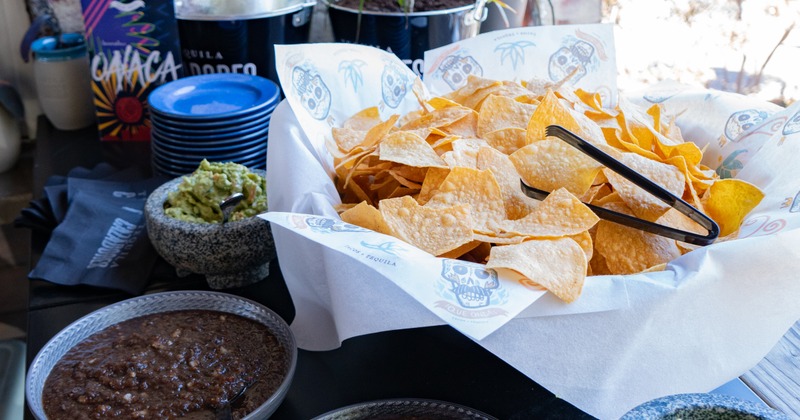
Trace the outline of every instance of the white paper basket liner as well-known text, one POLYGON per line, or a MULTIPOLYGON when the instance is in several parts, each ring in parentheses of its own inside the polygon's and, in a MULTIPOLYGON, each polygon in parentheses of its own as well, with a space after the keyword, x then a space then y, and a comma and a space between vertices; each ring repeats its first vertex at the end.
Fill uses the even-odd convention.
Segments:
MULTIPOLYGON (((723 139, 725 127, 733 117, 753 108, 752 99, 682 86, 655 86, 650 94, 625 95, 635 102, 662 103, 669 112, 684 110, 678 122, 693 142, 710 145, 707 154, 715 160, 713 167, 745 159, 744 170, 732 165, 734 175, 758 185, 767 196, 746 219, 738 241, 718 243, 689 253, 670 263, 665 271, 627 276, 588 277, 582 295, 574 304, 565 304, 547 293, 491 334, 477 342, 564 400, 599 418, 616 418, 642 402, 665 395, 688 392, 707 392, 744 373, 764 357, 792 324, 800 318, 800 179, 800 127, 793 132, 800 105, 784 109, 768 104, 758 104, 768 115, 757 123, 739 131, 734 139, 723 139)), ((273 113, 267 164, 270 213, 261 216, 272 221, 278 256, 297 314, 292 326, 300 347, 311 351, 337 348, 344 339, 374 332, 442 324, 443 320, 381 273, 338 248, 307 239, 291 224, 291 217, 320 216, 337 219, 332 206, 340 201, 330 178, 330 158, 325 153, 325 131, 362 108, 376 104, 363 98, 380 92, 380 80, 364 81, 359 94, 342 79, 329 85, 330 107, 322 119, 311 117, 287 75, 284 87, 287 98, 273 113)), ((314 44, 277 50, 279 74, 289 75, 297 65, 310 77, 308 86, 318 86, 325 74, 335 79, 340 59, 363 59, 364 78, 382 73, 380 65, 396 69, 391 56, 367 47, 332 44, 314 44)), ((382 112, 403 114, 416 105, 411 101, 394 109, 382 102, 382 112)))

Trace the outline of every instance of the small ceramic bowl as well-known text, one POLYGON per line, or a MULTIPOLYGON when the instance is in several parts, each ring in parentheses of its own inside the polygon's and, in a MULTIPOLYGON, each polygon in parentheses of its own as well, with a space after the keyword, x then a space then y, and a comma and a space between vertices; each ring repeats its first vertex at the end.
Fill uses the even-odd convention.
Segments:
MULTIPOLYGON (((181 276, 195 273, 204 275, 210 287, 214 289, 224 289, 245 286, 262 280, 269 275, 269 263, 275 256, 275 247, 270 228, 269 222, 258 217, 251 217, 243 220, 212 224, 189 222, 175 219, 165 214, 164 205, 170 191, 174 191, 182 181, 182 176, 164 184, 151 193, 145 204, 145 218, 149 238, 157 252, 168 262, 173 265, 181 276)), ((265 177, 265 170, 252 170, 253 172, 265 177)))

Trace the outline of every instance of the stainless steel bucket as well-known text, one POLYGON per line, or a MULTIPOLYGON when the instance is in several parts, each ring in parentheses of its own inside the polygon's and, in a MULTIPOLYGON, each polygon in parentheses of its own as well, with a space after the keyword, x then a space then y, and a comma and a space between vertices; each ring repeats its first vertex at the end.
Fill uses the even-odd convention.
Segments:
POLYGON ((254 0, 213 2, 214 7, 210 7, 208 1, 190 0, 178 0, 175 4, 184 68, 187 75, 194 75, 214 73, 242 73, 263 76, 278 83, 274 60, 274 44, 308 43, 312 12, 316 1, 300 0, 274 0, 270 1, 254 0))
POLYGON ((421 76, 423 69, 423 56, 425 51, 475 36, 479 33, 481 21, 486 17, 485 0, 480 0, 473 4, 451 9, 421 12, 403 13, 362 11, 360 25, 358 21, 359 10, 340 6, 333 2, 325 1, 332 27, 335 42, 355 43, 377 47, 394 53, 416 73, 421 76))

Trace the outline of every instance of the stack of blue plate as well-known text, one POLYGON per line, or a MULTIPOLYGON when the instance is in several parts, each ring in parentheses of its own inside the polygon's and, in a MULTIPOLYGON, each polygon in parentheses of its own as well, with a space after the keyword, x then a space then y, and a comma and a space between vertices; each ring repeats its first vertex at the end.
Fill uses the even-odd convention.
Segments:
POLYGON ((253 169, 265 169, 268 131, 271 114, 280 100, 280 89, 274 82, 259 76, 222 73, 186 77, 162 85, 152 91, 149 97, 152 128, 151 140, 153 169, 162 175, 175 177, 193 172, 203 159, 215 162, 235 162, 253 169))

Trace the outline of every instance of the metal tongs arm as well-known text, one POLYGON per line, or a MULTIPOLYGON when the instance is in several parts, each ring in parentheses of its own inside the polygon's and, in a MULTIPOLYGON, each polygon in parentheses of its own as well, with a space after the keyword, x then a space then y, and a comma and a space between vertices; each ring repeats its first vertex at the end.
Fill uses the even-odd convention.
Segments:
MULTIPOLYGON (((597 206, 585 203, 598 217, 616 223, 683 242, 696 245, 707 245, 713 243, 719 235, 719 227, 716 222, 682 199, 676 196, 659 185, 623 164, 595 146, 562 127, 555 125, 551 125, 546 128, 546 135, 556 137, 562 140, 591 157, 611 170, 635 184, 665 203, 685 215, 708 231, 708 235, 702 235, 651 222, 597 206)), ((527 196, 540 200, 546 198, 550 193, 530 186, 521 181, 521 189, 527 196)))

